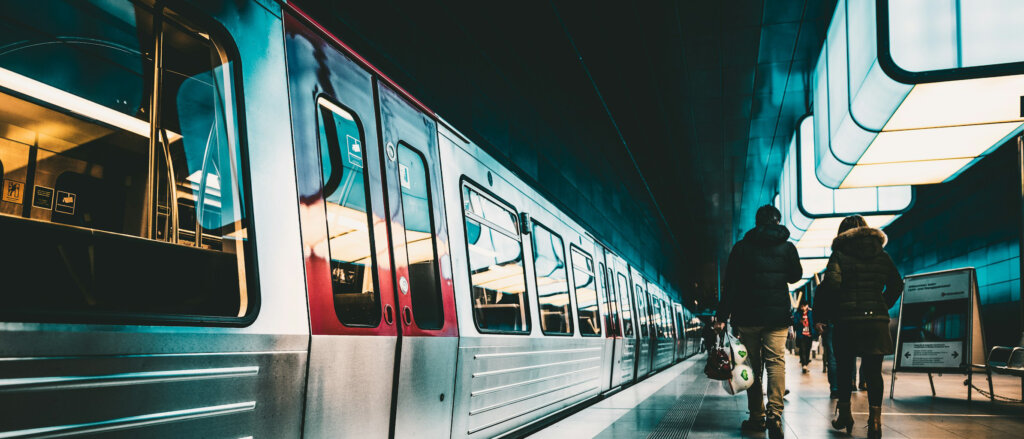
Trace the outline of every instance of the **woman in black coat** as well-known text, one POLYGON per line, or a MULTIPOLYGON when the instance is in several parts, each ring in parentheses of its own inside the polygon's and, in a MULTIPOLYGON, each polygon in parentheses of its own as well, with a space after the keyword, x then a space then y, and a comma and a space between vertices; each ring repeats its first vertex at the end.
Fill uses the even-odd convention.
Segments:
MULTIPOLYGON (((827 322, 833 323, 833 345, 837 358, 838 377, 848 377, 853 370, 857 356, 862 358, 862 379, 867 382, 869 403, 868 438, 881 438, 881 406, 883 389, 881 367, 883 357, 895 351, 889 329, 889 310, 899 298, 903 290, 902 278, 890 256, 883 250, 887 237, 881 230, 869 227, 863 217, 856 215, 846 218, 841 222, 838 235, 832 243, 832 251, 822 283, 817 290, 816 314, 819 333, 827 322)), ((850 405, 851 385, 850 380, 841 379, 839 385, 838 416, 832 423, 834 428, 852 431, 853 421, 850 405)))

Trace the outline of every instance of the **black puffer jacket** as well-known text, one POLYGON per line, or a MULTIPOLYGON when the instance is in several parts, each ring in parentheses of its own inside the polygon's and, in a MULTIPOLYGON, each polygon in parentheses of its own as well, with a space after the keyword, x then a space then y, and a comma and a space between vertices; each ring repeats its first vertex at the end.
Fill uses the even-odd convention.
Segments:
POLYGON ((886 235, 880 230, 869 227, 860 227, 846 231, 835 238, 832 245, 833 252, 828 263, 823 281, 817 290, 816 305, 816 316, 819 322, 830 321, 889 321, 888 310, 893 306, 903 291, 903 280, 891 258, 883 249, 887 239, 886 235))
POLYGON ((751 230, 732 249, 726 269, 724 290, 718 312, 718 319, 731 318, 733 326, 762 326, 774 328, 784 328, 791 324, 792 308, 789 293, 788 283, 796 282, 802 277, 802 271, 796 247, 788 241, 790 233, 785 227, 778 225, 762 225, 751 230))

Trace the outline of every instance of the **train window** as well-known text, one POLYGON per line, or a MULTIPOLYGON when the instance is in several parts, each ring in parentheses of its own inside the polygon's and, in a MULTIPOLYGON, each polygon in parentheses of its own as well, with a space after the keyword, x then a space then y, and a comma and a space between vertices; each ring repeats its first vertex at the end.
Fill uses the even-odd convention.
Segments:
POLYGON ((130 2, 56 1, 7 3, 0 19, 0 161, 4 161, 0 225, 0 246, 7 257, 1 267, 3 319, 119 323, 164 321, 241 324, 255 316, 257 298, 246 277, 253 252, 248 237, 249 217, 245 195, 245 150, 240 143, 235 64, 215 30, 188 23, 169 11, 130 2))
POLYGON ((641 337, 648 337, 649 333, 648 332, 649 310, 646 298, 646 293, 640 284, 636 284, 634 289, 637 300, 637 324, 639 328, 641 337))
POLYGON ((417 326, 422 329, 440 329, 443 325, 443 306, 437 266, 437 256, 432 217, 431 200, 428 176, 425 161, 421 153, 408 147, 403 143, 399 143, 397 158, 399 163, 401 192, 409 266, 409 279, 413 312, 417 326))
POLYGON ((660 300, 656 298, 652 298, 651 302, 653 310, 652 311, 652 321, 651 323, 653 335, 657 337, 662 337, 661 318, 661 309, 660 300))
POLYGON ((617 285, 620 296, 623 335, 626 337, 634 337, 634 332, 632 314, 632 302, 628 285, 628 281, 623 273, 617 273, 617 285))
POLYGON ((359 124, 354 114, 325 99, 320 99, 318 103, 319 109, 319 146, 327 224, 330 271, 335 312, 340 322, 349 326, 376 327, 381 320, 381 300, 374 283, 375 263, 370 231, 372 224, 367 205, 368 178, 364 170, 365 156, 359 124))
POLYGON ((567 269, 564 254, 564 247, 562 239, 556 234, 542 225, 533 221, 534 265, 542 332, 547 335, 565 335, 573 333, 567 269))
POLYGON ((594 274, 593 260, 585 253, 575 247, 571 247, 571 253, 579 326, 582 336, 599 336, 601 331, 600 322, 600 315, 597 297, 597 280, 594 274))
POLYGON ((475 321, 480 332, 529 333, 530 324, 525 284, 525 275, 522 245, 520 240, 517 216, 514 211, 500 205, 497 201, 464 184, 462 189, 467 244, 475 321))
POLYGON ((610 270, 605 267, 604 263, 599 263, 600 271, 600 277, 604 291, 604 295, 607 305, 607 313, 605 319, 607 330, 607 334, 611 336, 620 336, 619 325, 619 318, 618 303, 613 285, 609 280, 608 274, 610 270))

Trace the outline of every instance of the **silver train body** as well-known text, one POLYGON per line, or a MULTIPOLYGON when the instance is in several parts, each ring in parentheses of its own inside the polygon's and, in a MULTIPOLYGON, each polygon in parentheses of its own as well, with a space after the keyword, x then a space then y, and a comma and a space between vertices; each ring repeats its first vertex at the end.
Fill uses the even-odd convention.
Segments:
MULTIPOLYGON (((701 351, 700 322, 685 307, 522 180, 435 115, 293 6, 271 1, 120 2, 113 1, 65 2, 11 13, 13 22, 43 34, 32 23, 61 8, 89 8, 73 15, 83 30, 101 27, 100 19, 138 27, 127 38, 160 35, 152 49, 138 49, 144 71, 153 63, 157 95, 173 85, 177 96, 151 108, 177 112, 178 126, 143 110, 133 117, 152 117, 136 134, 157 162, 147 169, 175 183, 139 185, 144 214, 122 216, 144 224, 135 235, 123 224, 110 233, 92 217, 67 212, 87 211, 92 191, 68 174, 92 172, 90 179, 107 180, 112 164, 100 172, 65 168, 51 188, 48 211, 42 168, 57 162, 17 165, 14 151, 63 155, 92 163, 83 143, 57 152, 15 141, 11 129, 0 134, 0 173, 32 190, 17 203, 13 195, 0 204, 0 253, 10 255, 16 241, 67 235, 37 253, 55 261, 30 280, 4 284, 5 298, 39 295, 0 312, 0 438, 69 436, 275 438, 298 437, 491 437, 515 435, 639 380, 701 351), (198 280, 197 291, 231 284, 227 306, 214 307, 206 297, 187 297, 166 307, 159 299, 127 300, 198 280), (227 129, 210 122, 190 122, 185 89, 206 86, 219 91, 212 110, 227 129), (190 67, 162 70, 200 46, 214 48, 210 79, 176 81, 190 67), (168 265, 133 284, 108 280, 103 270, 130 275, 133 260, 165 261, 198 260, 187 270, 168 265), (238 225, 207 223, 227 216, 229 181, 237 181, 238 225), (183 159, 196 138, 190 125, 210 130, 202 160, 183 159), (104 283, 125 291, 120 302, 96 294, 104 283), (227 146, 221 160, 208 151, 218 132, 227 146), (112 241, 133 250, 107 256, 112 241), (218 168, 216 191, 206 168, 218 168), (520 254, 500 260, 507 249, 518 246, 520 254), (182 50, 183 34, 198 41, 182 50), (491 250, 482 249, 482 236, 490 236, 491 250), (348 257, 356 246, 365 254, 348 257)), ((34 105, 29 117, 69 118, 71 128, 132 129, 106 110, 67 96, 76 90, 12 62, 0 50, 0 97, 34 105)), ((0 111, 0 127, 21 124, 15 115, 0 111)))

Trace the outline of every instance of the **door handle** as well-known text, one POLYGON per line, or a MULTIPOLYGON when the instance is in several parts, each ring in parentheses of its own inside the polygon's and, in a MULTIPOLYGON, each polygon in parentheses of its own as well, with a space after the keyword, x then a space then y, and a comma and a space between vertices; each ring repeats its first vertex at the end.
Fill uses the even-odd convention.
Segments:
POLYGON ((410 307, 406 306, 403 309, 403 321, 406 326, 408 326, 412 325, 412 312, 410 307))
POLYGON ((394 315, 393 308, 390 304, 386 304, 388 305, 385 305, 384 315, 385 323, 388 325, 392 325, 394 321, 394 315))

